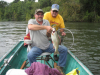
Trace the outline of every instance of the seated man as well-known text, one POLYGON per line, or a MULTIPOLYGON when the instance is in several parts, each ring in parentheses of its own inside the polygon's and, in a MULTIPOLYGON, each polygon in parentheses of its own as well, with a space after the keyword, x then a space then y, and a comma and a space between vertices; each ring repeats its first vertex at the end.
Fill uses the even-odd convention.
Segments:
MULTIPOLYGON (((31 47, 32 47, 30 51, 27 53, 29 54, 27 54, 30 65, 32 64, 30 63, 36 62, 36 58, 42 54, 43 52, 47 52, 54 53, 55 51, 54 47, 53 49, 53 44, 49 42, 48 37, 50 37, 51 36, 52 28, 50 25, 49 21, 47 20, 45 20, 43 19, 44 13, 42 9, 37 9, 35 12, 35 19, 30 19, 28 22, 28 29, 30 33, 30 38, 32 42, 31 47)), ((67 48, 65 46, 59 45, 58 52, 59 50, 59 56, 58 65, 60 68, 65 67, 67 58, 67 48)))

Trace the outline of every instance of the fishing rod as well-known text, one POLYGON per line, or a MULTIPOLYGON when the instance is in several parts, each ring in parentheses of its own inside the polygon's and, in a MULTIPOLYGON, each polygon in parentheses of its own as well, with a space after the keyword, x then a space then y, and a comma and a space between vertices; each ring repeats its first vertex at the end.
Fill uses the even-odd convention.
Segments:
POLYGON ((12 59, 13 55, 11 55, 9 59, 4 59, 4 63, 1 65, 0 70, 5 66, 7 66, 7 65, 11 67, 11 65, 9 65, 10 60, 12 59))
MULTIPOLYGON (((74 46, 74 36, 71 30, 66 28, 64 28, 65 32, 66 30, 69 31, 71 33, 73 40, 73 41, 69 49, 72 48, 73 44, 74 46)), ((61 43, 63 43, 64 37, 66 36, 61 36, 61 43)), ((58 30, 60 30, 59 28, 58 30)))
MULTIPOLYGON (((9 63, 13 58, 15 54, 16 54, 19 50, 21 48, 22 45, 20 47, 18 47, 16 51, 13 51, 14 48, 17 46, 15 46, 11 50, 0 59, 0 63, 4 59, 4 63, 0 66, 0 71, 4 66, 6 67, 7 65, 11 67, 11 65, 9 65, 9 63), (8 59, 4 59, 4 58, 6 58, 6 57, 9 53, 12 52, 10 57, 8 59), (13 52, 12 51, 13 51, 13 52)), ((19 42, 17 44, 18 45, 19 42)), ((23 44, 23 43, 22 43, 23 44)))

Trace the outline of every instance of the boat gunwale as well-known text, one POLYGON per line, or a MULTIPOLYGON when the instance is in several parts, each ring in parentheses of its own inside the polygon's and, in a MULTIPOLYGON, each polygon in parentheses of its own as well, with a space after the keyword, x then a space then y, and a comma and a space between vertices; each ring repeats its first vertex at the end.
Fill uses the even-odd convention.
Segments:
MULTIPOLYGON (((5 66, 0 70, 1 71, 0 74, 2 74, 2 73, 5 69, 7 66, 10 66, 8 65, 17 53, 23 45, 24 43, 23 41, 20 46, 20 47, 17 48, 11 56, 10 54, 10 57, 8 59, 9 62, 3 65, 5 66)), ((18 42, 18 43, 14 45, 10 51, 6 54, 5 53, 5 57, 3 57, 2 62, 4 59, 5 58, 6 58, 9 53, 15 49, 13 48, 16 48, 19 44, 21 41, 18 42)))
POLYGON ((68 52, 80 65, 81 67, 82 65, 82 67, 89 75, 93 75, 91 71, 78 59, 69 49, 68 52))
POLYGON ((17 45, 21 42, 17 42, 17 44, 16 44, 4 55, 0 58, 0 63, 12 50, 13 52, 13 50, 16 46, 17 45))

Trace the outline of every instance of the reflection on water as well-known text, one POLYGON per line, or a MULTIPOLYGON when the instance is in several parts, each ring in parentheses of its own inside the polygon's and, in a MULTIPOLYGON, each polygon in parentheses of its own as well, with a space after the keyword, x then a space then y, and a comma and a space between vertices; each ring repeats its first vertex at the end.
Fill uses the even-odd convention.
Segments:
POLYGON ((0 22, 0 58, 2 56, 9 50, 21 39, 25 36, 25 29, 27 25, 27 22, 18 22, 12 21, 14 22, 0 22))
POLYGON ((74 35, 74 47, 73 45, 72 49, 70 49, 78 59, 82 61, 93 73, 95 75, 99 75, 100 73, 100 50, 99 52, 100 48, 100 38, 99 40, 100 36, 100 24, 96 23, 92 24, 94 23, 66 23, 66 27, 72 31, 74 35))
MULTIPOLYGON (((100 48, 100 24, 96 23, 65 23, 67 29, 70 29, 74 35, 74 44, 73 46, 73 41, 72 34, 67 30, 65 30, 66 34, 66 37, 64 37, 63 44, 67 46, 67 48, 71 50, 74 55, 81 61, 92 71, 94 75, 99 75, 100 73, 100 50, 99 52, 100 48)), ((0 58, 3 55, 15 45, 16 43, 17 42, 25 36, 25 31, 27 24, 27 22, 0 22, 0 58)))

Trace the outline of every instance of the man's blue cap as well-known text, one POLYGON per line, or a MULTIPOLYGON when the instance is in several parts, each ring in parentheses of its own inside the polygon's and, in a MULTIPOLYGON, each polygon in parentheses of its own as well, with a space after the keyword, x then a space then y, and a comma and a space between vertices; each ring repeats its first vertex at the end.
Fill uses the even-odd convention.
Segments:
POLYGON ((52 10, 56 10, 59 11, 59 5, 57 4, 53 4, 51 8, 52 10))

